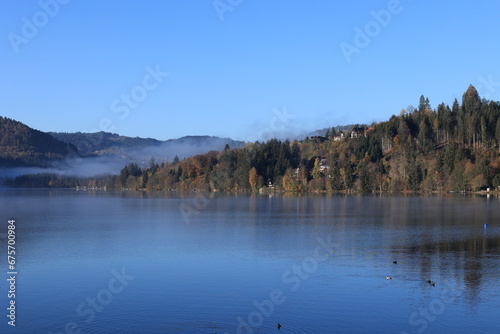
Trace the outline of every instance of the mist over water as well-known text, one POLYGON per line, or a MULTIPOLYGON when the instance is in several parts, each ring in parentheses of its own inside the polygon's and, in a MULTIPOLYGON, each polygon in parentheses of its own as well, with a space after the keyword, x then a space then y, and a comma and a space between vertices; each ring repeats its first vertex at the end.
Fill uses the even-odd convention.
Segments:
POLYGON ((127 164, 127 162, 119 158, 111 156, 102 156, 104 157, 71 158, 56 162, 51 165, 53 166, 48 168, 32 167, 0 168, 0 176, 7 178, 13 178, 17 176, 31 174, 40 174, 45 173, 56 174, 66 176, 88 177, 118 174, 123 167, 127 164))
POLYGON ((151 145, 138 148, 122 146, 111 147, 105 151, 95 151, 98 141, 94 142, 86 141, 80 145, 77 141, 74 146, 80 148, 82 152, 71 152, 70 157, 60 161, 53 162, 50 168, 31 167, 0 168, 0 177, 11 178, 21 175, 45 173, 52 173, 66 176, 89 177, 119 174, 121 169, 129 163, 136 163, 142 168, 149 167, 152 157, 157 164, 165 162, 171 163, 177 155, 180 160, 199 154, 203 154, 213 150, 218 151, 222 151, 227 143, 232 148, 242 147, 245 143, 232 140, 228 138, 223 138, 204 136, 191 136, 162 142, 158 145, 151 145))

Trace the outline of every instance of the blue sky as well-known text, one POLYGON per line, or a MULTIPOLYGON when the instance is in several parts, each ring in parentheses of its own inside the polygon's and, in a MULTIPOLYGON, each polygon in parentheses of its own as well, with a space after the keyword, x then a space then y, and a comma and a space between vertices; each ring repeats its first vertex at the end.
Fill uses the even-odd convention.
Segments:
POLYGON ((441 1, 405 0, 397 1, 197 0, 131 1, 3 0, 0 15, 0 74, 0 115, 16 119, 42 131, 91 132, 103 129, 124 135, 167 139, 190 135, 214 135, 249 140, 342 124, 382 122, 409 105, 417 105, 420 94, 428 96, 433 107, 442 102, 451 104, 454 98, 460 99, 469 84, 475 85, 482 97, 500 101, 499 36, 499 1, 441 1), (355 47, 357 51, 345 56, 345 45, 355 47))

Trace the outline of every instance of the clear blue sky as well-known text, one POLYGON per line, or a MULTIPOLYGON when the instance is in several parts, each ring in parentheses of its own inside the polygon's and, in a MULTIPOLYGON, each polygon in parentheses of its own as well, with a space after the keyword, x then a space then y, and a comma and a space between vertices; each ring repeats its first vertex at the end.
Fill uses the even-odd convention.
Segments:
POLYGON ((469 84, 475 85, 481 95, 494 100, 500 100, 500 20, 500 1, 426 1, 422 0, 376 1, 221 0, 218 14, 213 0, 99 1, 72 0, 56 9, 53 0, 3 0, 0 12, 0 74, 0 115, 16 119, 42 131, 95 131, 103 127, 124 135, 165 139, 204 134, 247 140, 257 139, 265 133, 316 129, 339 124, 366 123, 385 120, 409 105, 417 105, 421 93, 429 97, 432 107, 442 102, 451 104, 454 98, 460 99, 469 84), (341 48, 342 42, 357 47, 357 52, 346 58, 341 48), (370 41, 356 40, 356 27, 371 34, 370 41), (156 82, 148 73, 157 69, 170 74, 156 82), (382 23, 377 23, 371 12, 389 11, 391 17, 381 16, 382 23), (273 109, 295 116, 280 121, 273 109), (135 92, 135 98, 126 102, 121 98, 135 92), (44 10, 50 14, 41 12, 43 3, 51 4, 44 10), (39 26, 35 32, 28 26, 35 23, 39 26), (222 12, 225 4, 233 9, 222 12))

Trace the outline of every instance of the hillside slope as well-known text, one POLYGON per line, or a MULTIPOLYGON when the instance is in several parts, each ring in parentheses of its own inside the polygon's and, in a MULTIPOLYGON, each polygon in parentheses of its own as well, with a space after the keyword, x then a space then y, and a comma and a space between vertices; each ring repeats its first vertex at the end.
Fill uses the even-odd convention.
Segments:
POLYGON ((0 167, 19 167, 23 166, 42 167, 47 167, 54 161, 63 159, 71 153, 75 151, 74 147, 58 140, 46 133, 31 128, 23 123, 7 118, 0 116, 0 167))
POLYGON ((233 148, 239 148, 246 144, 241 141, 236 141, 229 138, 224 138, 208 136, 187 136, 176 139, 162 141, 150 138, 128 137, 106 132, 88 133, 61 133, 49 132, 53 137, 61 141, 74 145, 82 156, 113 156, 121 159, 127 162, 137 162, 143 164, 147 163, 153 157, 157 161, 172 161, 176 155, 181 158, 186 158, 193 155, 204 153, 211 150, 223 150, 226 144, 233 148))

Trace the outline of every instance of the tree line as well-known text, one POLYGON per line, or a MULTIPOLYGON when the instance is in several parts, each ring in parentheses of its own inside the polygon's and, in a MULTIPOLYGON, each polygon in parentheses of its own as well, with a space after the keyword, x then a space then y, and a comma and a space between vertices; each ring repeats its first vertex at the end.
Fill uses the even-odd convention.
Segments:
MULTIPOLYGON (((212 151, 182 160, 159 164, 152 160, 148 166, 130 164, 123 168, 119 175, 85 181, 97 186, 116 188, 159 190, 240 191, 256 191, 261 188, 299 192, 337 191, 366 193, 375 191, 388 192, 415 191, 430 192, 478 190, 482 188, 500 186, 500 106, 498 102, 481 99, 476 89, 471 85, 463 95, 461 103, 455 99, 451 106, 443 103, 432 109, 428 98, 421 96, 417 107, 408 107, 387 121, 363 126, 355 126, 356 136, 351 137, 348 131, 342 139, 336 138, 340 131, 331 128, 324 135, 291 142, 272 139, 266 142, 248 143, 245 147, 234 149, 227 147, 222 151, 212 151)), ((59 182, 56 175, 51 184, 59 182)))

